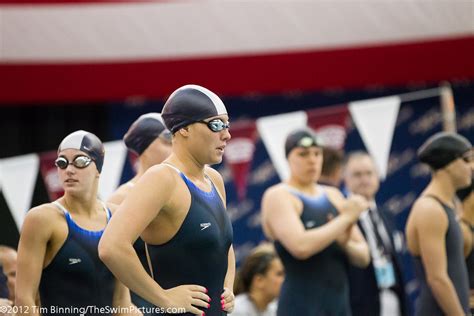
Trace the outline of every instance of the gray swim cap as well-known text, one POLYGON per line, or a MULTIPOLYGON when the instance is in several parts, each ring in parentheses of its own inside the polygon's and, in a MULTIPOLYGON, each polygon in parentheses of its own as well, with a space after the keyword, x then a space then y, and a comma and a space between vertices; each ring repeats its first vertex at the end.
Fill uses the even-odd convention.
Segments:
POLYGON ((104 147, 100 139, 95 135, 89 132, 83 130, 79 130, 70 134, 64 138, 58 148, 58 153, 63 150, 68 149, 76 149, 85 152, 95 162, 97 169, 100 173, 102 169, 104 160, 104 154, 105 152, 104 147))

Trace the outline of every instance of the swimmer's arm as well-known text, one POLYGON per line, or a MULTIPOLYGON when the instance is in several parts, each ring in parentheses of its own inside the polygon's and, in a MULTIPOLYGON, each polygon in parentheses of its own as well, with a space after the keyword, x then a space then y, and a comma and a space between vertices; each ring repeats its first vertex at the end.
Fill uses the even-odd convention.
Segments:
POLYGON ((319 227, 306 230, 302 222, 297 213, 296 207, 292 200, 293 196, 286 190, 276 187, 272 187, 266 191, 262 199, 262 212, 265 220, 274 235, 274 239, 280 241, 289 252, 296 258, 302 260, 306 259, 323 250, 327 247, 354 222, 351 218, 343 214, 334 218, 334 219, 319 227))
POLYGON ((345 252, 348 257, 350 263, 355 266, 360 268, 364 268, 368 266, 370 262, 370 254, 368 245, 364 238, 363 234, 362 234, 357 225, 353 225, 351 229, 349 240, 343 248, 345 252))
POLYGON ((99 244, 99 255, 101 259, 119 280, 128 288, 146 300, 158 306, 167 305, 164 301, 164 291, 147 273, 143 267, 133 247, 135 241, 166 204, 171 195, 176 182, 171 169, 163 166, 155 166, 147 170, 130 192, 113 216, 106 228, 99 244))
POLYGON ((236 269, 235 266, 236 266, 235 255, 233 247, 233 245, 231 245, 229 249, 228 256, 228 267, 224 282, 224 287, 228 288, 229 290, 233 292, 235 276, 236 269))
POLYGON ((231 244, 228 254, 228 267, 226 275, 224 282, 224 289, 221 295, 221 301, 222 309, 228 313, 232 313, 234 308, 235 300, 235 296, 233 292, 233 289, 235 277, 235 253, 231 244))
POLYGON ((20 307, 18 315, 39 315, 37 307, 35 305, 36 300, 48 243, 52 235, 51 221, 49 217, 50 213, 45 206, 39 206, 29 211, 26 216, 21 231, 18 252, 17 266, 16 287, 16 298, 15 305, 20 307))
POLYGON ((448 275, 447 270, 447 255, 445 249, 445 236, 448 226, 448 218, 439 203, 431 199, 425 199, 417 200, 412 210, 415 216, 416 232, 418 236, 421 257, 425 271, 427 281, 433 293, 436 300, 446 315, 465 315, 451 280, 448 275))
POLYGON ((137 307, 132 304, 131 299, 130 292, 121 282, 117 280, 115 285, 113 301, 113 307, 119 308, 118 313, 114 313, 115 315, 126 316, 131 315, 142 316, 143 314, 139 311, 137 307))
MULTIPOLYGON (((365 239, 358 226, 354 222, 354 224, 350 226, 346 232, 348 235, 343 243, 339 243, 345 252, 351 264, 357 267, 363 268, 368 266, 370 262, 370 253, 368 245, 365 239)), ((342 194, 338 189, 329 187, 325 187, 325 189, 331 202, 338 210, 344 208, 344 204, 346 200, 342 194)))
MULTIPOLYGON (((223 301, 222 309, 228 313, 232 312, 234 308, 234 303, 235 297, 233 293, 233 289, 235 277, 236 268, 235 255, 233 245, 231 245, 228 252, 228 267, 224 281, 224 290, 221 296, 221 304, 223 301)), ((224 182, 221 175, 213 168, 207 167, 206 172, 209 176, 215 185, 225 207, 226 205, 226 195, 224 182)))

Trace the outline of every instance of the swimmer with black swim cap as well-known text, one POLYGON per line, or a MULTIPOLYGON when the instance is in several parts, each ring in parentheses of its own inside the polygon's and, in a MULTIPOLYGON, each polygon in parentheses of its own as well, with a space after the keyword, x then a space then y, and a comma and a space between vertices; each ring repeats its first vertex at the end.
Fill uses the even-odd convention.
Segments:
POLYGON ((337 188, 317 184, 321 172, 323 159, 321 147, 314 133, 306 128, 293 131, 287 136, 284 148, 290 171, 290 175, 288 179, 267 189, 262 199, 262 227, 267 238, 274 241, 275 248, 285 268, 285 278, 279 298, 277 315, 350 315, 349 285, 347 271, 348 263, 364 269, 369 263, 370 259, 368 246, 356 223, 361 213, 369 207, 368 201, 361 196, 354 196, 346 200, 337 188))
POLYGON ((234 296, 232 292, 235 273, 235 259, 232 243, 233 236, 231 223, 226 211, 224 183, 219 173, 208 166, 222 161, 226 144, 230 137, 227 111, 221 99, 208 89, 195 85, 186 85, 173 92, 164 105, 162 116, 166 126, 173 134, 171 155, 162 164, 149 168, 138 181, 127 196, 104 234, 99 247, 101 257, 119 279, 133 291, 155 305, 166 308, 170 307, 185 308, 187 314, 221 316, 233 310, 234 296), (148 245, 151 270, 151 278, 144 270, 132 246, 139 235, 148 245))
POLYGON ((420 161, 429 165, 433 172, 431 181, 415 202, 410 213, 406 227, 407 245, 410 252, 414 257, 417 276, 420 284, 421 292, 416 307, 416 315, 466 315, 469 311, 469 295, 468 274, 464 260, 462 232, 456 218, 455 207, 453 203, 456 191, 470 184, 472 171, 471 166, 473 160, 472 145, 465 137, 454 133, 440 132, 431 137, 418 149, 418 157, 420 161))
MULTIPOLYGON (((131 180, 123 184, 109 197, 108 202, 116 205, 120 205, 145 171, 151 167, 164 161, 171 154, 171 141, 172 135, 165 125, 160 113, 153 112, 142 115, 134 121, 123 138, 123 140, 128 150, 138 156, 137 165, 137 173, 131 180)), ((145 270, 149 274, 151 273, 148 264, 146 254, 146 246, 142 239, 138 238, 134 245, 134 248, 145 270)), ((132 301, 137 307, 141 307, 144 312, 151 311, 154 305, 146 301, 142 298, 132 292, 132 301)), ((145 313, 144 315, 154 315, 151 313, 145 313)))

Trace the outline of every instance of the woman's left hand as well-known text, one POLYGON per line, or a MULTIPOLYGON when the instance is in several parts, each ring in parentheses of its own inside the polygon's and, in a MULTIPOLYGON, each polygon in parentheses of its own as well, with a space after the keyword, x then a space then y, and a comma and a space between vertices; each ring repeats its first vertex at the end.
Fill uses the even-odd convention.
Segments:
POLYGON ((230 313, 233 311, 234 307, 235 296, 231 290, 225 287, 224 286, 224 290, 221 296, 221 304, 222 310, 227 311, 225 312, 230 313))

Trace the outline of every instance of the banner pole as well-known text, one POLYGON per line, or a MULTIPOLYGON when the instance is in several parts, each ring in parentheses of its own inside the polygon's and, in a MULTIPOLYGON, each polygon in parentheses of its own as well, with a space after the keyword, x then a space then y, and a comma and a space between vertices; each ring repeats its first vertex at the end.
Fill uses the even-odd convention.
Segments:
POLYGON ((441 92, 440 94, 441 108, 443 124, 443 130, 447 132, 456 132, 457 128, 456 127, 456 116, 454 99, 451 87, 448 82, 443 82, 440 88, 441 92))

